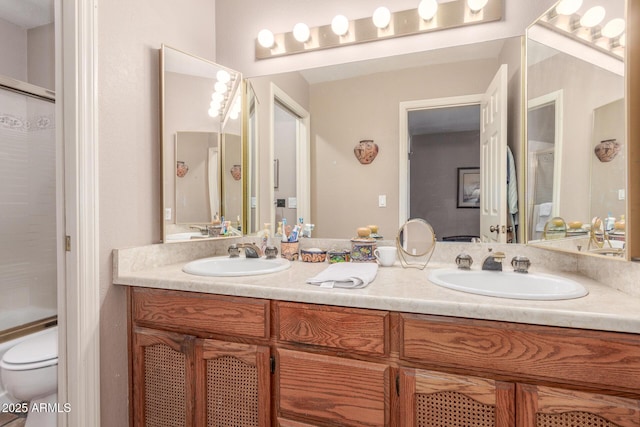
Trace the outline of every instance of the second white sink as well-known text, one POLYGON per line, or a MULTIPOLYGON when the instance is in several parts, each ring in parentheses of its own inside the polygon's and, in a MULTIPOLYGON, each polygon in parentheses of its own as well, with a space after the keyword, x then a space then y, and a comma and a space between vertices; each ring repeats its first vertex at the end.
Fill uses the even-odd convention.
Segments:
POLYGON ((472 270, 450 269, 438 269, 431 272, 428 277, 431 282, 437 285, 464 292, 488 296, 516 299, 537 300, 558 300, 579 298, 589 294, 584 286, 573 280, 551 275, 541 274, 472 270))
POLYGON ((290 268, 290 263, 287 259, 281 258, 270 259, 262 258, 246 258, 244 257, 232 258, 224 256, 217 257, 205 258, 190 262, 183 267, 183 271, 189 274, 204 276, 229 277, 237 276, 258 275, 273 273, 290 268))

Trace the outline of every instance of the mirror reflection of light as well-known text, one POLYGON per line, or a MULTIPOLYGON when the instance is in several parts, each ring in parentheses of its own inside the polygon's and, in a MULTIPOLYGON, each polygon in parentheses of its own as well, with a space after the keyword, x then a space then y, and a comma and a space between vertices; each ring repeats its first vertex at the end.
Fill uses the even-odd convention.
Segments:
POLYGON ((214 88, 216 92, 223 94, 227 92, 228 90, 228 88, 226 84, 219 81, 215 83, 214 88))
POLYGON ((377 8, 374 12, 372 18, 374 24, 377 28, 382 29, 387 28, 390 22, 391 14, 388 8, 383 6, 377 8))
POLYGON ((218 117, 219 115, 219 110, 213 109, 212 108, 208 110, 208 115, 213 118, 218 117))
POLYGON ((338 15, 333 18, 331 25, 332 30, 336 35, 340 36, 344 36, 348 32, 349 28, 349 22, 347 17, 343 15, 338 15))
POLYGON ((603 27, 602 31, 602 35, 609 38, 614 38, 620 36, 625 30, 625 23, 624 19, 620 18, 615 18, 610 21, 603 27))
POLYGON ((594 27, 602 22, 606 14, 606 10, 601 6, 594 6, 585 12, 584 16, 580 19, 580 23, 583 27, 590 28, 594 27))
POLYGON ((625 47, 626 45, 626 34, 622 34, 619 39, 620 46, 625 47))
POLYGON ((419 4, 418 8, 418 12, 421 18, 426 21, 430 21, 436 15, 438 8, 438 2, 435 0, 422 0, 419 4))
POLYGON ((572 15, 578 11, 582 5, 583 0, 562 0, 556 7, 556 12, 561 15, 572 15))
POLYGON ((258 34, 258 41, 261 46, 265 48, 271 48, 273 47, 275 43, 275 39, 274 35, 271 31, 267 29, 262 29, 258 34))
POLYGON ((216 74, 216 76, 217 80, 225 84, 229 82, 231 78, 230 73, 225 70, 219 70, 216 74))
POLYGON ((477 12, 484 8, 488 2, 488 0, 467 0, 467 2, 469 9, 473 12, 477 12))
POLYGON ((302 23, 297 23, 293 28, 293 35, 295 39, 299 42, 304 43, 308 41, 310 36, 310 30, 308 26, 306 24, 302 23))
POLYGON ((220 103, 224 100, 224 96, 223 94, 218 92, 214 92, 212 95, 212 101, 216 101, 216 102, 220 103))

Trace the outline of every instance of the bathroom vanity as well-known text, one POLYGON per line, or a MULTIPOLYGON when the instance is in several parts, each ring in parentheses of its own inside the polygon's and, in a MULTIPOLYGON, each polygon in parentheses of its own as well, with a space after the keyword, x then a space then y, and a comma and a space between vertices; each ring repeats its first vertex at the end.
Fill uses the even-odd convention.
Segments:
MULTIPOLYGON (((137 249, 114 252, 114 283, 128 286, 129 303, 132 425, 164 425, 397 426, 438 425, 507 426, 640 426, 640 300, 573 273, 562 274, 579 280, 590 290, 587 297, 565 301, 522 301, 472 295, 437 287, 426 280, 429 269, 442 267, 433 261, 427 269, 380 268, 376 280, 364 289, 326 289, 304 283, 328 265, 294 262, 289 270, 262 276, 222 278, 194 276, 181 272, 186 260, 169 257, 167 248, 150 247, 137 249)), ((521 251, 537 251, 533 248, 517 247, 521 251)), ((195 256, 192 246, 186 256, 195 256)))

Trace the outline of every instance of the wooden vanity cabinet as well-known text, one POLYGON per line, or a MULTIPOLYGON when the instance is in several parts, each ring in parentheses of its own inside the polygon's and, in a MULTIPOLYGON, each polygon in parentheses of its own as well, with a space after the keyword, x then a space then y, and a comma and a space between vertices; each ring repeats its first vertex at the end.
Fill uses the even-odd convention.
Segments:
POLYGON ((131 409, 132 426, 261 426, 300 427, 365 426, 414 427, 640 427, 640 335, 457 318, 214 295, 130 287, 131 409))
POLYGON ((217 426, 266 427, 271 425, 270 349, 268 345, 269 301, 147 289, 133 288, 131 292, 132 346, 132 425, 137 426, 217 426))

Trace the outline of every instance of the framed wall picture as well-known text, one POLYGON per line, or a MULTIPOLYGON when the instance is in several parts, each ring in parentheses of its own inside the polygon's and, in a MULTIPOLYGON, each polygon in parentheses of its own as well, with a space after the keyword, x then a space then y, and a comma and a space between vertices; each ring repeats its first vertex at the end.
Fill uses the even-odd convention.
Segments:
POLYGON ((457 193, 457 208, 480 208, 480 168, 476 167, 466 167, 464 168, 458 168, 457 193))

